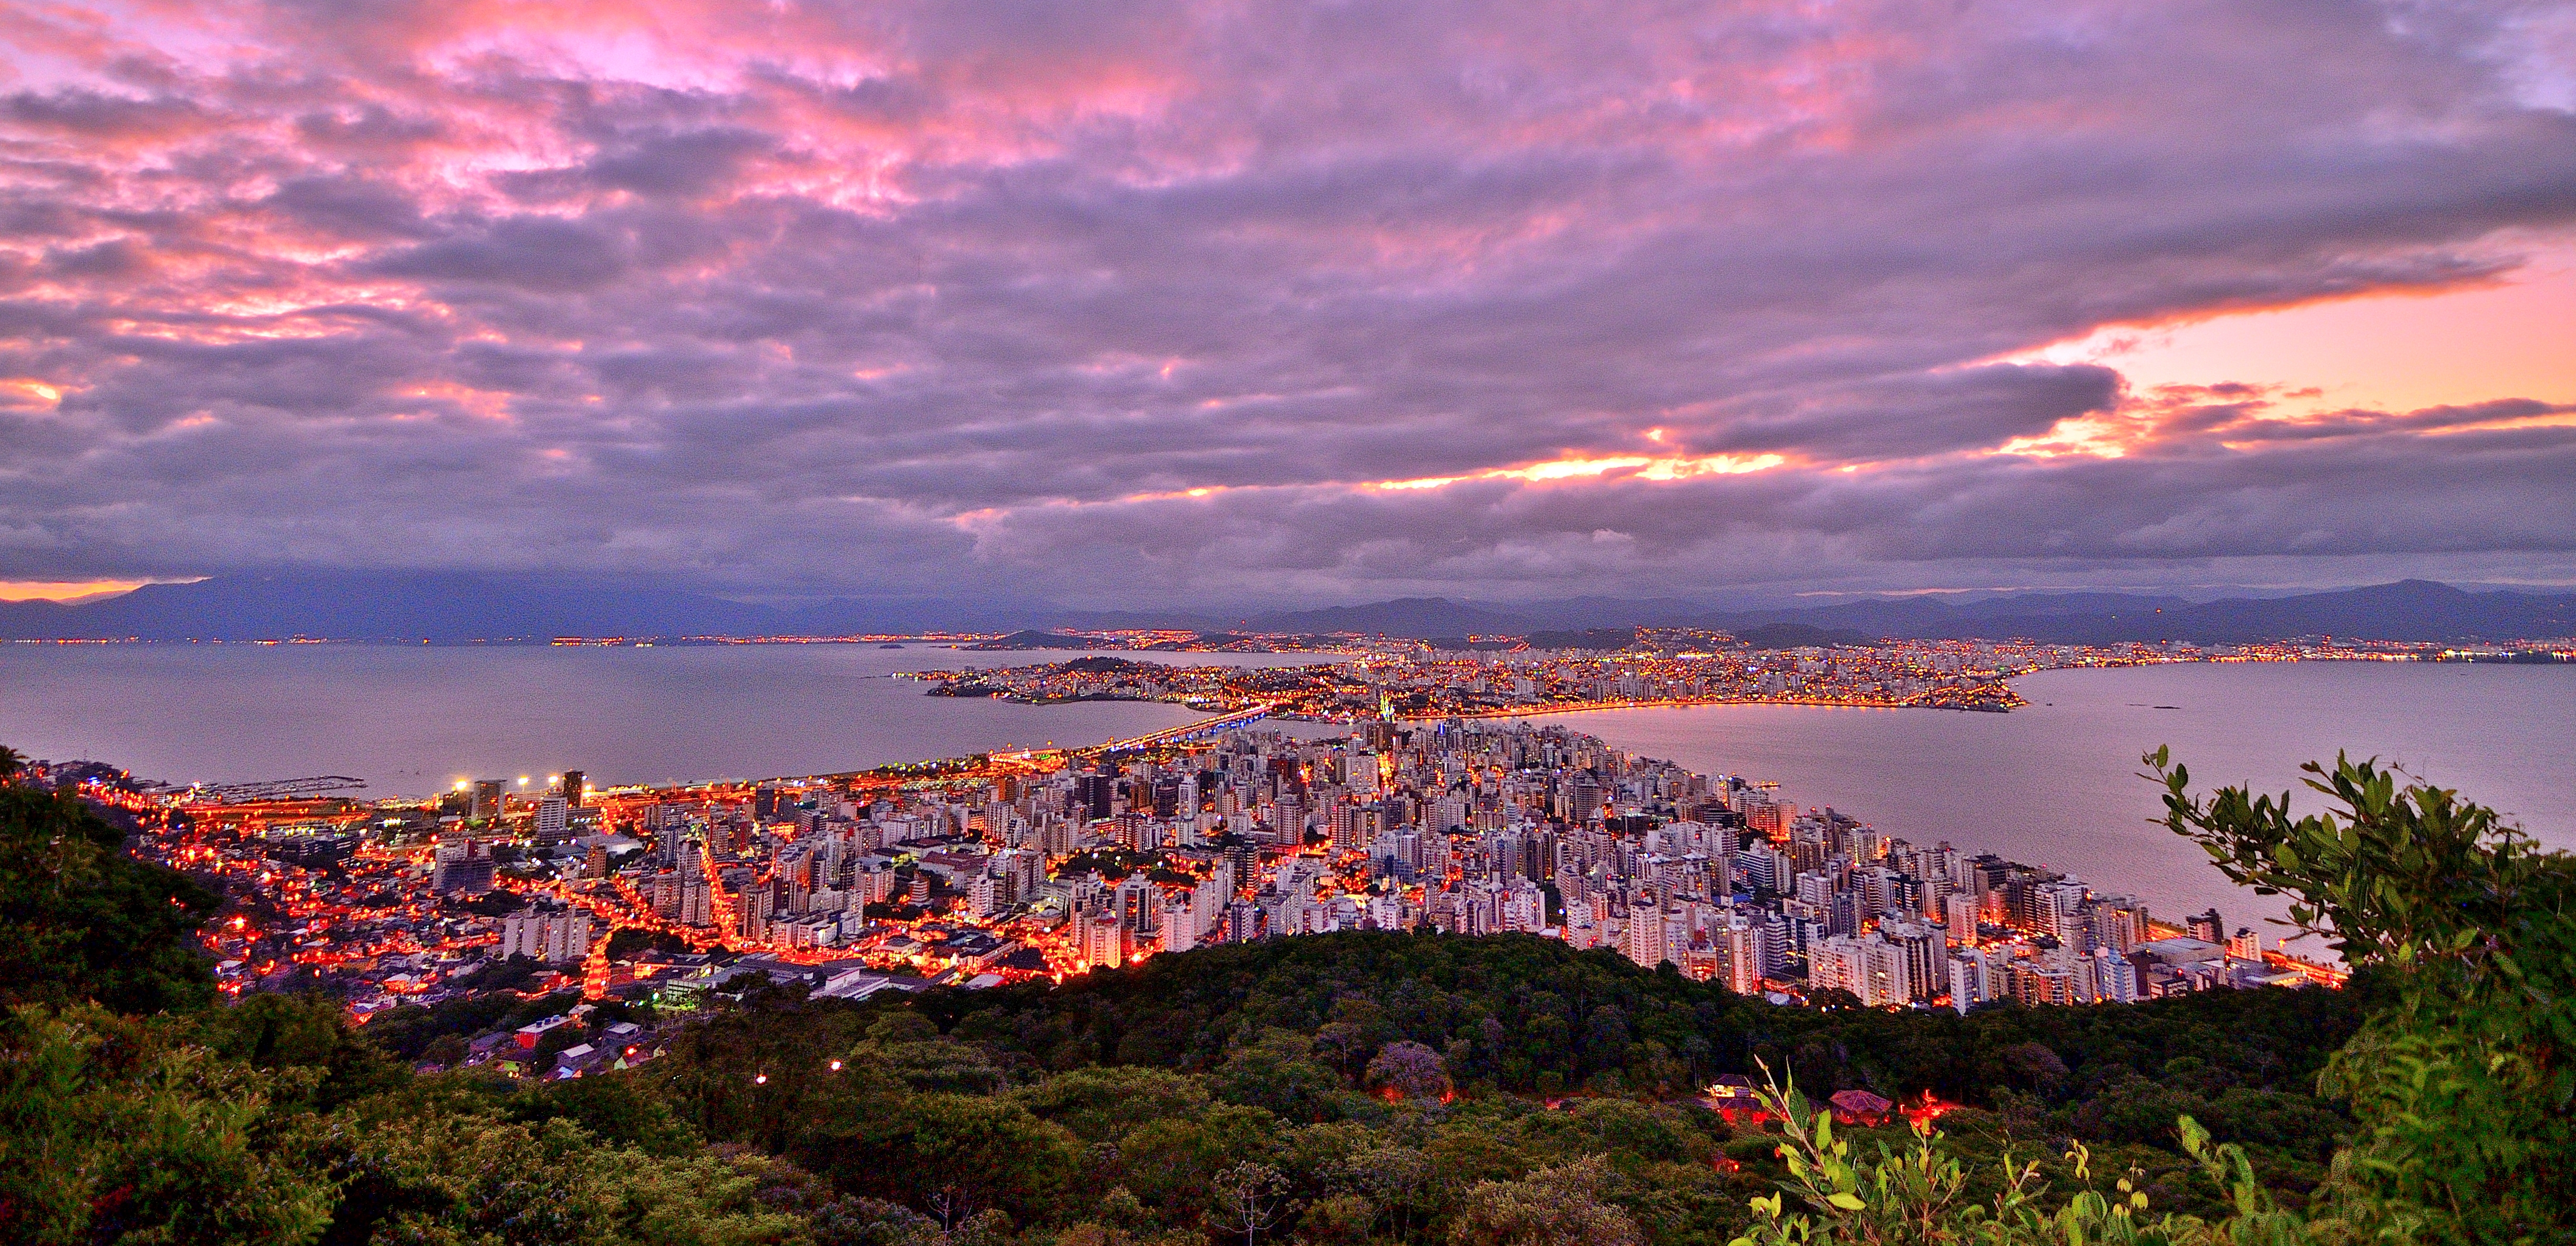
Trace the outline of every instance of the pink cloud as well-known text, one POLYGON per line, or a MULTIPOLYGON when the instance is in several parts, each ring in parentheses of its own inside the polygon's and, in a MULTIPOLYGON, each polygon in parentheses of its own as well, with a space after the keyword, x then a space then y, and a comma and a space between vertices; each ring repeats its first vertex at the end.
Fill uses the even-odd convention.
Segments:
MULTIPOLYGON (((2494 280, 2576 223, 2576 124, 2481 50, 2510 17, 2464 7, 2450 25, 2401 33, 2364 3, 2273 11, 1998 5, 1930 21, 1910 6, 1441 6, 494 4, 292 4, 23 5, 0 13, 0 371, 57 397, 0 404, 0 576, 65 581, 289 562, 451 566, 496 546, 557 564, 735 577, 1100 584, 1099 565, 1148 556, 1175 595, 1218 582, 1537 582, 1589 558, 1638 582, 1723 581, 1734 558, 1847 576, 1932 556, 1854 516, 2013 559, 2286 556, 2178 463, 2306 474, 2301 488, 2379 453, 2491 465, 2500 445, 2553 456, 2568 393, 2463 390, 2400 412, 2285 407, 2279 375, 2126 382, 2119 356, 2042 357, 2104 329, 2494 280), (1356 554, 1307 524, 1398 524, 1356 554)), ((2353 511, 2316 548, 2508 557, 2552 544, 2525 533, 2481 551, 2431 511, 2399 523, 2353 511)))

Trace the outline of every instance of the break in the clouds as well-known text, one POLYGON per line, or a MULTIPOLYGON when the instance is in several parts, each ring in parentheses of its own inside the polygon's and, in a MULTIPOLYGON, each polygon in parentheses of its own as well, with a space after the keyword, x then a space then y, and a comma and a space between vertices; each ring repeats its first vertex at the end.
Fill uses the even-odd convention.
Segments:
POLYGON ((2383 570, 2520 579, 2576 575, 2576 393, 2495 388, 2425 411, 2320 410, 2266 376, 2142 390, 2109 365, 2037 363, 2041 348, 2112 327, 2497 281, 2576 231, 2576 135, 2565 11, 2554 4, 1689 4, 613 3, 61 3, 0 3, 0 580, 82 581, 278 567, 561 568, 781 589, 1035 594, 1082 602, 1923 584, 2175 580, 2253 566, 2275 580, 2353 579, 2383 570))

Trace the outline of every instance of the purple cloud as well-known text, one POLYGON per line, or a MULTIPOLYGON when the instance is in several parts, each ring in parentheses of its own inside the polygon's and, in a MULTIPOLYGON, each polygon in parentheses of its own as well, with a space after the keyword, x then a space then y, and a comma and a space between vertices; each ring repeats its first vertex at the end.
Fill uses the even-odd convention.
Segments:
POLYGON ((2256 377, 2209 376, 2207 390, 2138 392, 2113 367, 2009 362, 2098 328, 2494 280, 2576 226, 2576 117, 2557 101, 2576 70, 2518 42, 2517 6, 1984 5, 1932 18, 1911 7, 1625 4, 1522 12, 1479 6, 904 5, 378 6, 361 21, 278 3, 166 6, 114 22, 74 5, 12 17, 0 106, 0 578, 172 575, 262 567, 556 567, 831 590, 1044 592, 1077 602, 1633 590, 2186 577, 2259 561, 2274 580, 2378 574, 2565 576, 2576 563, 2575 393, 2489 392, 2427 411, 2310 413, 2256 377))

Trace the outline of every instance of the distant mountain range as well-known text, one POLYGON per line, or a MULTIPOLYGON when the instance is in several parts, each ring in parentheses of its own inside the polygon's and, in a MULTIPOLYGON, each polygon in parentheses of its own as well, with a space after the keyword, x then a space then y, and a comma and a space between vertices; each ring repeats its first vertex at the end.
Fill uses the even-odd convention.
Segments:
POLYGON ((838 599, 792 609, 662 588, 568 584, 539 577, 405 573, 223 576, 186 584, 152 584, 112 598, 67 605, 42 601, 0 603, 0 639, 255 640, 297 637, 447 643, 547 639, 559 636, 610 637, 842 635, 939 629, 997 630, 1039 621, 1048 611, 949 601, 863 601, 838 599))
POLYGON ((2576 635, 2576 595, 2466 590, 2422 580, 2295 596, 2193 602, 2182 598, 2118 593, 2008 594, 1961 601, 1926 596, 1864 599, 1830 605, 1729 611, 1708 603, 1592 597, 1506 605, 1421 597, 1305 610, 1243 614, 1068 611, 1037 604, 837 600, 790 608, 661 588, 573 584, 541 577, 444 574, 352 573, 219 577, 188 584, 153 584, 117 597, 74 604, 37 601, 0 603, 0 639, 343 639, 449 643, 546 639, 557 636, 829 635, 936 630, 1016 631, 1161 626, 1214 632, 1357 633, 1428 639, 1509 635, 1563 643, 1570 634, 1643 625, 1721 629, 1764 645, 1848 642, 1863 638, 2026 638, 2059 644, 2171 640, 2226 643, 2320 635, 2411 641, 2495 640, 2576 635))
POLYGON ((1265 630, 1348 630, 1424 639, 1484 634, 1530 635, 1534 643, 1569 643, 1572 632, 1632 626, 1698 627, 1727 631, 1762 647, 1853 642, 1867 638, 2025 638, 2052 643, 2097 644, 2170 640, 2225 644, 2324 635, 2407 641, 2498 640, 2576 635, 2576 594, 2472 592, 2431 581, 2412 581, 2278 598, 2238 598, 2197 603, 2180 597, 2101 593, 2013 594, 1959 602, 1928 596, 1871 599, 1820 606, 1730 611, 1672 601, 1638 602, 1592 599, 1517 607, 1412 599, 1253 620, 1265 630))
POLYGON ((2498 640, 2576 635, 2576 594, 2539 594, 2507 591, 2471 592, 2432 581, 2412 581, 2270 599, 2231 599, 2195 603, 2185 599, 2123 594, 2033 594, 1995 597, 1959 605, 1928 597, 1863 601, 1811 608, 1709 616, 1708 623, 1736 631, 1767 623, 1800 623, 1896 637, 2022 637, 2054 643, 2097 644, 2168 640, 2227 644, 2322 635, 2405 641, 2498 640))

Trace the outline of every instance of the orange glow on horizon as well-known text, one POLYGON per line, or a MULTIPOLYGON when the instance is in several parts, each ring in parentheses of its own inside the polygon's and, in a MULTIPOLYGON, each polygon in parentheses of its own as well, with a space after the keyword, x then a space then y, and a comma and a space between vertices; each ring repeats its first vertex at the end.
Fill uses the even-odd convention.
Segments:
POLYGON ((70 602, 126 593, 155 580, 103 580, 84 581, 0 581, 0 601, 47 600, 61 602, 70 602))
MULTIPOLYGON (((1723 454, 1650 458, 1642 455, 1587 456, 1576 454, 1557 459, 1446 476, 1374 481, 1320 481, 1291 485, 1204 486, 1133 494, 1095 502, 1063 501, 1060 506, 1122 505, 1162 501, 1202 500, 1219 495, 1289 489, 1341 488, 1380 491, 1434 490, 1461 483, 1509 480, 1532 484, 1591 479, 1633 479, 1667 482, 1710 476, 1758 473, 1787 464, 1787 457, 1777 452, 1747 455, 1723 454)), ((988 508, 956 515, 951 522, 970 527, 1004 517, 1004 511, 988 508)))
POLYGON ((2000 362, 2064 364, 2097 363, 2120 371, 2134 394, 2169 386, 2207 386, 2231 382, 2280 388, 2290 414, 2360 408, 2396 412, 2517 397, 2556 403, 2576 402, 2576 351, 2567 350, 2566 325, 2576 321, 2576 240, 2560 240, 2541 250, 2499 280, 2432 292, 2379 292, 2291 306, 2156 323, 2105 326, 2087 335, 2011 356, 2000 362))

